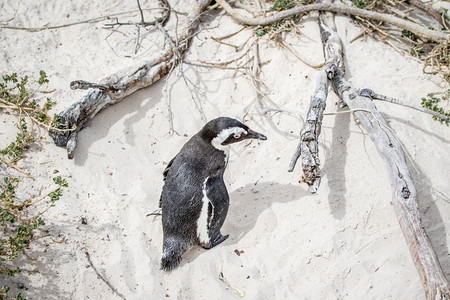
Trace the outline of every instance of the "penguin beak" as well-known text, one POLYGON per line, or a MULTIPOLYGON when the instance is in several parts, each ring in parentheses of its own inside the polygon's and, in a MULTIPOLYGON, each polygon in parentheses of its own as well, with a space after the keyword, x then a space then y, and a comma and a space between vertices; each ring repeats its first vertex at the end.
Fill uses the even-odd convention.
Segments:
POLYGON ((248 133, 245 137, 246 139, 250 139, 252 138, 254 139, 267 140, 267 137, 264 135, 260 133, 254 131, 250 129, 247 129, 248 133))
POLYGON ((237 134, 231 134, 226 140, 221 143, 223 146, 238 142, 247 139, 254 139, 267 140, 266 136, 260 133, 254 131, 248 128, 248 129, 237 134))

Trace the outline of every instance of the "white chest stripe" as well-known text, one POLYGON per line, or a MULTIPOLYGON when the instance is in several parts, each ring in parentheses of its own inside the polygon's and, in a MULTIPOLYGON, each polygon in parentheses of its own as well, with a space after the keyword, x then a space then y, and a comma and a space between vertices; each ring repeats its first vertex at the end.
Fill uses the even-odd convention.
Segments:
POLYGON ((223 151, 225 155, 225 163, 229 162, 228 161, 229 154, 230 148, 228 144, 224 146, 220 144, 225 141, 231 134, 236 134, 240 132, 244 131, 244 129, 240 127, 231 127, 221 131, 211 142, 212 146, 213 146, 217 149, 223 151))
POLYGON ((209 243, 210 237, 209 239, 208 220, 208 206, 210 202, 206 194, 206 183, 209 177, 207 177, 204 182, 203 185, 203 191, 202 206, 200 216, 198 220, 197 221, 197 236, 199 239, 200 243, 204 243, 205 244, 209 243))

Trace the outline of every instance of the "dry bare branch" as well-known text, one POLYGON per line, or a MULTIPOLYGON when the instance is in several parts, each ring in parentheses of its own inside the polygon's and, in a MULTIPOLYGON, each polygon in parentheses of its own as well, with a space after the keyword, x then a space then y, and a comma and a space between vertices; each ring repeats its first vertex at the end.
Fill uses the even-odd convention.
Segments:
POLYGON ((326 11, 336 13, 358 16, 367 19, 384 22, 388 23, 412 32, 423 39, 437 42, 450 43, 450 34, 435 30, 431 30, 419 25, 388 14, 384 14, 373 11, 366 10, 335 3, 322 3, 299 6, 286 10, 278 12, 272 15, 267 17, 249 18, 242 15, 230 6, 228 2, 224 0, 216 0, 234 20, 241 24, 250 25, 267 25, 294 16, 316 11, 326 11))
POLYGON ((335 77, 337 72, 344 72, 344 67, 342 53, 342 45, 339 37, 335 32, 335 28, 334 23, 328 24, 325 19, 319 22, 322 40, 324 45, 326 62, 325 66, 319 71, 317 78, 316 89, 312 97, 309 110, 307 116, 307 120, 301 132, 299 145, 291 160, 288 171, 293 172, 297 159, 301 156, 303 175, 303 181, 309 185, 311 193, 315 193, 318 189, 321 181, 318 139, 320 134, 324 108, 325 110, 329 83, 335 77))
MULTIPOLYGON (((332 80, 332 86, 334 91, 339 97, 354 113, 375 145, 386 166, 393 193, 392 201, 397 218, 415 264, 422 281, 427 299, 450 300, 450 286, 446 279, 420 218, 415 187, 406 164, 404 152, 402 146, 377 109, 370 97, 363 96, 345 77, 345 69, 338 69, 332 80)), ((343 58, 342 47, 338 44, 325 50, 332 55, 339 55, 343 58)), ((326 33, 326 36, 335 36, 336 31, 326 33)), ((325 21, 334 22, 334 15, 325 21)))
POLYGON ((76 127, 76 130, 69 132, 63 132, 52 130, 49 132, 54 141, 57 146, 66 147, 69 158, 73 158, 75 149, 77 144, 76 140, 78 133, 83 127, 87 121, 91 120, 98 112, 105 108, 118 102, 138 90, 149 86, 168 74, 174 64, 178 64, 179 60, 175 53, 184 54, 188 48, 195 31, 199 24, 201 15, 209 5, 210 0, 200 0, 192 10, 188 16, 187 25, 182 32, 176 42, 177 48, 170 47, 161 54, 151 59, 141 61, 136 64, 105 78, 95 85, 81 81, 77 81, 74 87, 97 87, 92 89, 78 101, 63 111, 58 114, 60 123, 67 129, 76 127))

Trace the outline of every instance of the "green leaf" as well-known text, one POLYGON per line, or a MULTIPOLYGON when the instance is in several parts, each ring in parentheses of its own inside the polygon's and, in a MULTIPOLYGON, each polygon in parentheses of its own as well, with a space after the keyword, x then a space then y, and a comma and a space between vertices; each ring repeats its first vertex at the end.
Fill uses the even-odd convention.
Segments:
POLYGON ((46 73, 42 70, 40 70, 39 74, 40 76, 38 81, 39 85, 43 85, 41 84, 48 82, 46 73))

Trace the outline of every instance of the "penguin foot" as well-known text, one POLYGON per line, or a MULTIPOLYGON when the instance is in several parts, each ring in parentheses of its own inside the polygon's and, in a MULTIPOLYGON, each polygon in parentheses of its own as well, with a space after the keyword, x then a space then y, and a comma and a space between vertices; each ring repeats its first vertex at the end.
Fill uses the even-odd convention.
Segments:
POLYGON ((208 250, 220 244, 226 240, 229 236, 230 235, 224 235, 220 234, 215 237, 215 238, 210 241, 209 245, 205 246, 202 247, 207 250, 208 250))

